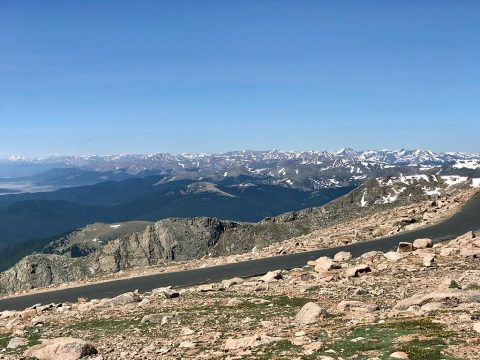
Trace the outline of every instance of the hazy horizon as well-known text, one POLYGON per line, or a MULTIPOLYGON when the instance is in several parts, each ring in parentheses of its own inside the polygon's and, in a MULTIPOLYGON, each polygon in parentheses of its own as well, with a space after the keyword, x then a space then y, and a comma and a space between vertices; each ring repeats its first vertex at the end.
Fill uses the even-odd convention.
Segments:
POLYGON ((424 148, 411 149, 407 148, 375 148, 356 149, 349 147, 343 147, 338 149, 324 149, 320 148, 316 149, 277 149, 273 148, 269 149, 233 149, 225 151, 215 152, 162 152, 160 151, 144 153, 99 153, 77 154, 60 153, 35 156, 23 156, 16 154, 10 154, 0 153, 0 160, 8 160, 12 158, 24 159, 28 160, 35 159, 42 159, 60 157, 79 157, 100 156, 104 157, 111 156, 134 155, 144 156, 160 154, 183 155, 213 155, 244 151, 261 152, 277 151, 289 153, 292 152, 325 152, 338 153, 346 149, 351 149, 357 152, 378 151, 414 151, 418 150, 425 151, 431 151, 437 154, 456 153, 465 153, 479 155, 480 152, 469 152, 452 150, 450 151, 435 151, 430 149, 424 148))

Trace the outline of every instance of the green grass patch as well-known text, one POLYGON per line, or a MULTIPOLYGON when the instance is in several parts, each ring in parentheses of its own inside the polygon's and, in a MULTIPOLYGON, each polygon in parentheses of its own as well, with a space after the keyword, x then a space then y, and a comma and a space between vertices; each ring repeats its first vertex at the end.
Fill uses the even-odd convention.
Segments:
POLYGON ((0 336, 0 348, 6 348, 10 340, 13 336, 10 334, 3 334, 1 335, 0 336))
POLYGON ((281 296, 272 296, 270 297, 264 297, 268 300, 272 301, 272 302, 275 306, 284 307, 288 306, 293 307, 301 307, 307 303, 313 301, 312 299, 295 297, 281 296))
POLYGON ((298 355, 302 348, 293 344, 288 340, 281 340, 276 342, 265 345, 256 349, 254 353, 250 358, 260 360, 281 359, 291 359, 293 356, 298 355))
POLYGON ((466 290, 480 290, 480 285, 478 284, 469 284, 468 286, 467 284, 466 290))
POLYGON ((423 319, 400 320, 392 321, 381 324, 376 324, 368 326, 362 326, 355 328, 351 331, 342 339, 326 344, 325 346, 336 351, 339 356, 346 357, 354 357, 357 359, 368 359, 374 356, 387 360, 392 352, 399 351, 405 351, 409 356, 409 360, 430 360, 441 359, 452 360, 452 358, 442 354, 442 350, 446 349, 448 340, 456 341, 455 334, 446 330, 442 324, 434 323, 427 319, 423 319), (411 336, 411 340, 407 337, 404 341, 398 341, 401 336, 411 336))
POLYGON ((142 323, 140 319, 136 318, 124 319, 109 319, 92 319, 87 321, 75 323, 68 328, 68 330, 101 332, 118 333, 136 328, 139 329, 148 329, 151 325, 147 323, 142 323))
MULTIPOLYGON (((3 354, 14 355, 22 354, 25 349, 35 345, 40 344, 41 333, 40 329, 36 328, 31 328, 26 330, 25 335, 21 337, 27 338, 27 345, 19 347, 15 349, 7 349, 3 354)), ((10 340, 14 337, 11 333, 7 335, 0 335, 0 348, 6 348, 10 340)))

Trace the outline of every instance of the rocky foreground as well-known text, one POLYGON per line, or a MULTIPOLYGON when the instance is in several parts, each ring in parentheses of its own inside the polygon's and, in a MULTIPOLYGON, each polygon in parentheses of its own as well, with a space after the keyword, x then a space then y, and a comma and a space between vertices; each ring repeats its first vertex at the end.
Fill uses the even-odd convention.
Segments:
POLYGON ((430 239, 418 239, 413 244, 401 243, 395 253, 369 252, 356 259, 346 252, 338 253, 333 259, 321 258, 298 269, 271 272, 260 278, 235 279, 183 289, 158 288, 148 293, 126 293, 111 299, 92 300, 80 299, 76 303, 38 305, 20 312, 6 311, 0 314, 0 359, 9 359, 71 360, 78 359, 242 359, 411 359, 480 359, 480 235, 471 232, 447 243, 433 245, 430 239))

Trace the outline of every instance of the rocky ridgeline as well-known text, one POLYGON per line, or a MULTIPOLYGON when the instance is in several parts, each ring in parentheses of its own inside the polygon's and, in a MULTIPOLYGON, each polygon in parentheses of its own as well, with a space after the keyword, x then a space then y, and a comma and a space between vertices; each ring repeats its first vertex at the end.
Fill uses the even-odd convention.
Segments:
MULTIPOLYGON (((427 210, 418 211, 425 203, 431 211, 427 213, 434 218, 456 208, 473 195, 476 191, 467 180, 453 185, 436 181, 436 188, 443 188, 440 194, 428 195, 422 188, 426 187, 423 177, 418 181, 393 180, 390 178, 371 181, 342 197, 322 207, 288 213, 253 224, 220 220, 213 218, 174 218, 162 220, 150 225, 143 223, 135 225, 146 227, 144 231, 134 232, 118 238, 109 238, 108 233, 102 232, 104 240, 95 242, 95 246, 91 245, 93 240, 83 235, 80 242, 78 233, 88 233, 90 229, 78 231, 71 236, 52 243, 45 249, 51 254, 37 254, 26 257, 10 269, 0 275, 0 293, 19 291, 89 279, 130 269, 145 268, 154 265, 164 265, 176 262, 246 253, 267 248, 272 245, 291 239, 297 244, 296 238, 311 235, 317 237, 317 231, 329 229, 335 241, 313 242, 313 246, 327 247, 344 244, 349 242, 368 240, 380 235, 386 235, 411 228, 412 223, 426 225, 427 210), (406 216, 405 223, 391 226, 389 231, 385 232, 385 224, 376 223, 376 227, 372 228, 372 223, 368 221, 369 232, 362 233, 361 226, 354 228, 359 230, 353 237, 340 231, 342 224, 350 226, 353 221, 365 222, 365 217, 388 212, 405 205, 414 205, 419 208, 406 216), (399 194, 394 201, 384 201, 391 190, 399 194), (380 233, 375 234, 371 229, 383 227, 380 233), (388 186, 388 182, 394 182, 396 187, 388 186), (78 257, 72 257, 73 248, 78 257), (399 189, 398 181, 403 185, 399 189)), ((296 246, 296 251, 307 250, 300 246, 296 246)), ((266 257, 269 252, 262 252, 266 257)))
POLYGON ((418 239, 412 243, 400 243, 396 252, 368 252, 357 258, 346 252, 339 252, 332 258, 323 257, 291 271, 273 271, 257 278, 238 278, 183 289, 161 288, 142 294, 136 291, 108 299, 80 299, 75 303, 36 305, 22 311, 5 311, 0 314, 0 349, 0 358, 7 359, 71 360, 82 359, 212 359, 311 358, 327 360, 362 358, 375 359, 480 359, 480 239, 476 233, 470 232, 447 243, 435 244, 429 239, 418 239))

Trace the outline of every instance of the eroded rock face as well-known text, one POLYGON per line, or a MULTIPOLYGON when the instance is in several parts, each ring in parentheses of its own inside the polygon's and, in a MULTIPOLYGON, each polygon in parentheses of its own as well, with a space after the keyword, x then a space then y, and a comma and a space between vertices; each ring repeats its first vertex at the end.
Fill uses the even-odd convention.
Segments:
POLYGON ((87 266, 74 260, 57 255, 33 255, 24 258, 13 267, 0 275, 0 292, 15 291, 48 286, 52 284, 59 284, 91 276, 91 272, 87 266))
POLYGON ((41 344, 34 346, 24 352, 24 357, 29 358, 35 358, 39 360, 77 360, 87 356, 97 354, 97 350, 92 344, 80 339, 66 337, 53 339, 46 340, 41 344))

